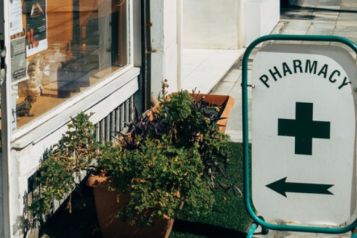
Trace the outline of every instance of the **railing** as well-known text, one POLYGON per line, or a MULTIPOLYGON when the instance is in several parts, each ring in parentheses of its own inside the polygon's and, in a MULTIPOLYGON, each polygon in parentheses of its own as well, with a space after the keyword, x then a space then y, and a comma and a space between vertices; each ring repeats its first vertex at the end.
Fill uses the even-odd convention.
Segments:
POLYGON ((97 141, 104 143, 106 141, 110 141, 112 138, 114 132, 118 132, 122 130, 125 126, 125 122, 129 122, 132 118, 133 102, 133 96, 129 98, 115 109, 99 122, 96 125, 96 129, 97 141))

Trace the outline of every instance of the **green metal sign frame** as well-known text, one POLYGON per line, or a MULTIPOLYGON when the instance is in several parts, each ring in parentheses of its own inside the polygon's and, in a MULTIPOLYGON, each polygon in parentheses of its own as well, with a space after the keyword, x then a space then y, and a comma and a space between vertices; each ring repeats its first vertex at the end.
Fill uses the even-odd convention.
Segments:
POLYGON ((262 37, 261 37, 252 42, 246 50, 243 57, 242 68, 242 99, 243 143, 244 169, 244 192, 245 190, 244 199, 246 207, 249 214, 254 221, 248 232, 247 237, 252 237, 258 225, 259 225, 263 228, 262 233, 267 233, 269 229, 273 230, 318 233, 339 234, 352 231, 351 237, 357 238, 357 231, 354 230, 357 226, 357 218, 351 223, 343 227, 329 227, 285 225, 268 223, 262 217, 257 215, 254 210, 251 201, 251 190, 250 183, 251 185, 250 156, 249 142, 248 97, 248 87, 252 86, 247 84, 248 76, 248 63, 249 57, 254 48, 261 43, 274 40, 287 41, 319 41, 338 42, 347 45, 357 53, 357 44, 345 38, 337 36, 304 35, 267 35, 262 37))

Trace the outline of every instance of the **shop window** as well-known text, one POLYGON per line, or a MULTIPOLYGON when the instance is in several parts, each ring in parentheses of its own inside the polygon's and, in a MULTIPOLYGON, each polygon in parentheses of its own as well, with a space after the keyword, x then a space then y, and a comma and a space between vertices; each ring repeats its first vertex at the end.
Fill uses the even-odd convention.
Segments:
POLYGON ((13 117, 16 122, 16 128, 20 128, 73 97, 77 96, 92 86, 113 74, 118 73, 129 64, 129 0, 22 0, 22 30, 11 36, 13 117))

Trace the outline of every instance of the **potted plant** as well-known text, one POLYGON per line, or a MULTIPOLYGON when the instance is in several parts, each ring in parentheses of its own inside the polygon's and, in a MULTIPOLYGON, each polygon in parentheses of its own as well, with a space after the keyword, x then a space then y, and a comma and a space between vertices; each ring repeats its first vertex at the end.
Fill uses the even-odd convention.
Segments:
MULTIPOLYGON (((183 91, 167 96, 164 92, 158 106, 146 112, 139 116, 135 111, 132 121, 127 124, 127 130, 115 133, 114 140, 103 145, 96 142, 94 133, 94 126, 90 121, 90 116, 83 113, 78 114, 69 125, 69 129, 40 167, 38 180, 40 187, 30 208, 34 216, 42 216, 51 212, 51 204, 53 200, 61 200, 77 186, 75 177, 83 178, 87 172, 88 184, 94 188, 94 194, 103 197, 109 197, 109 201, 102 202, 95 197, 97 212, 102 232, 104 237, 168 237, 173 224, 173 220, 181 215, 184 208, 186 214, 200 214, 210 210, 214 202, 213 191, 220 187, 226 190, 231 188, 235 191, 239 191, 236 185, 225 178, 224 169, 228 162, 227 148, 229 137, 220 131, 218 124, 221 116, 208 112, 211 105, 205 105, 201 96, 199 99, 183 91), (168 230, 154 234, 153 224, 168 230), (107 210, 113 213, 108 215, 102 214, 107 210), (114 205, 115 209, 107 207, 110 203, 114 205), (122 228, 128 224, 132 224, 131 228, 122 228)), ((212 108, 217 110, 217 105, 212 108)))

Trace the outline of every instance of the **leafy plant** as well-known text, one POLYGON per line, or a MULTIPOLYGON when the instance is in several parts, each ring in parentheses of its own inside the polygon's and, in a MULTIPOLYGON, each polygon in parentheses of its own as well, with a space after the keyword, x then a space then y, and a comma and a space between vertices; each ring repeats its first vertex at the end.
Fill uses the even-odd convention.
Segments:
POLYGON ((140 115, 135 110, 133 120, 127 124, 126 130, 114 133, 112 142, 108 142, 103 145, 95 142, 94 127, 89 120, 90 116, 83 113, 78 114, 69 125, 68 130, 56 146, 48 159, 44 161, 39 170, 39 183, 41 188, 30 208, 34 215, 46 214, 51 211, 51 204, 54 199, 61 199, 77 187, 76 178, 83 178, 83 171, 98 175, 107 176, 111 182, 111 189, 116 189, 122 193, 130 194, 131 198, 130 204, 119 211, 117 217, 125 220, 129 218, 132 223, 140 222, 144 224, 150 224, 157 218, 177 218, 180 214, 183 207, 186 213, 198 215, 210 210, 214 202, 213 192, 218 188, 229 189, 240 192, 237 186, 226 178, 224 171, 228 163, 228 147, 229 137, 220 131, 218 126, 219 114, 207 112, 210 105, 204 105, 201 97, 198 101, 185 90, 174 94, 166 95, 164 85, 159 105, 140 115))
POLYGON ((54 200, 63 200, 68 194, 70 197, 68 207, 71 212, 71 193, 75 189, 80 189, 79 183, 85 172, 95 173, 97 169, 95 165, 97 158, 100 153, 98 150, 99 146, 96 140, 94 132, 95 126, 88 120, 92 114, 88 115, 84 113, 80 113, 75 117, 71 119, 71 123, 68 124, 68 129, 62 136, 59 142, 55 144, 49 153, 49 156, 42 163, 38 172, 37 181, 39 187, 35 194, 34 198, 29 208, 32 214, 37 215, 45 215, 51 213, 54 200))

